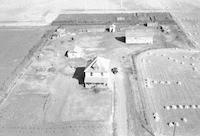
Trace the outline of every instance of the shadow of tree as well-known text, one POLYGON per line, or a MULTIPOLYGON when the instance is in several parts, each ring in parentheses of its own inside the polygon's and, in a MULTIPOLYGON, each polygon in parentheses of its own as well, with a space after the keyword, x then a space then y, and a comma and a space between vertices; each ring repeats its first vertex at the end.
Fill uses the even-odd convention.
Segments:
POLYGON ((83 85, 84 83, 85 72, 84 74, 85 67, 77 67, 73 76, 73 78, 77 79, 79 82, 79 84, 83 85))

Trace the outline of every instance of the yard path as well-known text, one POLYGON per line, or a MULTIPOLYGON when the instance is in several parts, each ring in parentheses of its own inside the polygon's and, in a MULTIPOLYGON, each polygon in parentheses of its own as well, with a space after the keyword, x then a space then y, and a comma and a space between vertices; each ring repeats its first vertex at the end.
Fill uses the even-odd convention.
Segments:
POLYGON ((117 132, 118 136, 127 136, 127 117, 126 100, 126 89, 130 89, 131 88, 126 84, 130 82, 126 80, 129 79, 125 77, 125 73, 120 69, 120 71, 115 75, 114 76, 114 81, 115 97, 116 101, 115 110, 115 120, 117 124, 117 132))

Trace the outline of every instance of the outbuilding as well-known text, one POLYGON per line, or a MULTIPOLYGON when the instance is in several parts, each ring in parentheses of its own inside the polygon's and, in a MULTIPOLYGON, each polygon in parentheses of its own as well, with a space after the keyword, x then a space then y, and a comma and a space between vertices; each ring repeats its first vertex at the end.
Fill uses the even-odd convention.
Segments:
POLYGON ((109 70, 110 60, 102 57, 95 57, 93 60, 89 61, 84 71, 85 75, 84 81, 85 85, 86 88, 99 87, 107 88, 108 84, 109 76, 109 70))
POLYGON ((71 58, 79 58, 83 57, 84 54, 82 48, 75 46, 77 47, 73 47, 75 48, 71 50, 67 50, 65 54, 66 57, 71 58))
POLYGON ((153 44, 154 37, 154 33, 152 29, 149 29, 145 27, 137 27, 135 28, 131 28, 133 29, 126 30, 125 35, 125 40, 127 44, 153 44))

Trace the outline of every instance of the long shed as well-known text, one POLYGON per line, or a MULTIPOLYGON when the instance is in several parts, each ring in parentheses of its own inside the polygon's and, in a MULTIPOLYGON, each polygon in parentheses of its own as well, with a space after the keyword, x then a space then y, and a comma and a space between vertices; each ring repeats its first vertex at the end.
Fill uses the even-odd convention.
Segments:
POLYGON ((132 29, 126 30, 125 35, 126 43, 129 44, 153 44, 154 38, 154 31, 151 29, 146 28, 142 27, 136 27, 138 28, 134 28, 132 29))

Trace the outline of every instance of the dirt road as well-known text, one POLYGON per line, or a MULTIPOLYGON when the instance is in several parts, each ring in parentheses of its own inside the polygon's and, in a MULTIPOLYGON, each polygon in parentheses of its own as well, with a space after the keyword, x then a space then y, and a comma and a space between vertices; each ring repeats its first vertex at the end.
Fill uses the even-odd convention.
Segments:
MULTIPOLYGON (((113 75, 114 88, 115 94, 115 121, 117 125, 116 134, 117 132, 118 136, 127 136, 127 118, 126 101, 126 89, 127 89, 130 87, 126 85, 126 80, 123 71, 119 71, 117 74, 113 75)), ((119 69, 119 66, 118 67, 119 69)))

